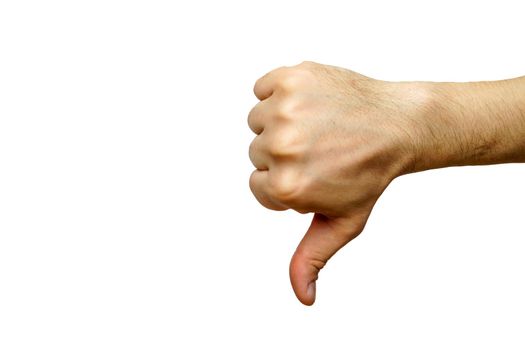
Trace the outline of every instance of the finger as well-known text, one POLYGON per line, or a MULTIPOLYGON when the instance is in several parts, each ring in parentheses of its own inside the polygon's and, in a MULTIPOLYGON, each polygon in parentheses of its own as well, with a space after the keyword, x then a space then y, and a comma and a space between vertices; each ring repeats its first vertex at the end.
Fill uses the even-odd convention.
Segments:
POLYGON ((288 209, 288 208, 272 199, 272 198, 269 194, 268 187, 269 189, 268 180, 268 170, 255 170, 251 174, 249 182, 251 191, 259 202, 265 207, 272 210, 276 210, 280 211, 288 209))
POLYGON ((257 80, 254 86, 254 93, 257 98, 262 101, 266 99, 272 95, 276 85, 277 79, 278 81, 279 76, 283 71, 287 69, 287 67, 281 67, 276 69, 269 72, 262 77, 257 80))
POLYGON ((248 124, 250 128, 255 134, 259 135, 264 131, 265 123, 267 119, 269 105, 268 100, 264 100, 257 103, 248 114, 248 124))
POLYGON ((315 214, 310 227, 294 253, 290 265, 290 278, 293 289, 298 299, 305 305, 313 305, 316 295, 316 282, 319 272, 330 258, 341 248, 358 235, 362 229, 362 225, 357 224, 354 219, 331 219, 319 214, 315 214))
POLYGON ((264 137, 262 134, 255 137, 251 143, 249 147, 249 157, 252 163, 256 169, 261 170, 268 170, 270 165, 271 159, 270 154, 266 151, 266 147, 264 137))

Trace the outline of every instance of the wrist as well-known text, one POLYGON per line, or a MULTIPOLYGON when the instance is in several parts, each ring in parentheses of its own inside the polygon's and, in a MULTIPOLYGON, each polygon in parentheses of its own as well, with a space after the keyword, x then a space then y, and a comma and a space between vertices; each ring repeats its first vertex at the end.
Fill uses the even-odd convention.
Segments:
POLYGON ((413 172, 451 166, 493 164, 505 162, 525 161, 525 122, 525 114, 523 80, 518 84, 518 79, 504 81, 463 83, 417 83, 425 98, 420 100, 419 113, 413 119, 414 130, 413 145, 414 153, 413 172))
POLYGON ((458 83, 439 83, 429 82, 419 85, 426 97, 419 106, 420 113, 416 116, 415 133, 413 140, 415 153, 414 158, 414 172, 464 164, 469 159, 473 158, 475 153, 479 154, 490 148, 490 142, 487 137, 475 136, 473 128, 476 123, 470 110, 473 96, 469 96, 468 84, 458 83))

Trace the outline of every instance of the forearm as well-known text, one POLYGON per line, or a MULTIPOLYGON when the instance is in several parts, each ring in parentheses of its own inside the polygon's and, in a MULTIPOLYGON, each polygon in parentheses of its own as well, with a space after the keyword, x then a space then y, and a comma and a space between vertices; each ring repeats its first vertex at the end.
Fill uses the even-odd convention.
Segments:
POLYGON ((489 82, 457 83, 423 83, 428 96, 421 119, 414 121, 417 130, 414 145, 415 154, 413 171, 420 171, 435 168, 462 165, 478 165, 517 162, 525 162, 525 77, 515 79, 489 82))

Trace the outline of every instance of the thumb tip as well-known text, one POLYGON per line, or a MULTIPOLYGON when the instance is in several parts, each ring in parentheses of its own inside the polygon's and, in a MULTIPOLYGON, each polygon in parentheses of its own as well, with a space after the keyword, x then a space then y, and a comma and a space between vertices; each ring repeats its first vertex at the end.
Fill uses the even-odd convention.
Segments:
POLYGON ((303 304, 307 306, 310 306, 314 304, 316 297, 316 282, 314 281, 309 283, 304 287, 303 288, 305 289, 294 289, 297 299, 303 304))
POLYGON ((303 293, 296 293, 297 298, 298 298, 301 303, 307 306, 310 306, 314 304, 316 296, 316 282, 314 281, 312 282, 311 282, 307 285, 305 290, 303 290, 303 293))
POLYGON ((309 306, 314 304, 316 297, 316 282, 318 274, 318 270, 314 269, 311 264, 306 263, 305 260, 300 258, 301 256, 295 253, 290 265, 290 278, 293 289, 299 301, 304 305, 309 306))

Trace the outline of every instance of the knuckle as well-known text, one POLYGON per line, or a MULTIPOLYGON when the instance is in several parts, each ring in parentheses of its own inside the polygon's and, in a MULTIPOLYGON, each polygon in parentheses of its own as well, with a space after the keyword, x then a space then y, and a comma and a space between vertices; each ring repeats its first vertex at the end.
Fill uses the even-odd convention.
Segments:
POLYGON ((297 132, 291 131, 285 131, 287 132, 282 132, 275 136, 269 144, 268 147, 268 152, 272 157, 277 158, 296 158, 300 156, 301 150, 300 141, 298 137, 297 132))
POLYGON ((303 68, 308 68, 313 67, 316 63, 312 61, 304 60, 306 61, 303 61, 297 66, 303 68))
POLYGON ((307 260, 312 267, 318 272, 324 268, 328 260, 321 253, 307 249, 304 245, 300 245, 296 250, 294 257, 296 259, 298 258, 307 260))
POLYGON ((315 80, 315 72, 316 68, 310 64, 304 65, 302 64, 294 67, 291 67, 287 70, 282 73, 276 85, 283 94, 289 95, 312 84, 315 80))
POLYGON ((310 261, 311 265, 317 270, 317 272, 321 271, 325 266, 327 262, 326 261, 326 260, 322 258, 312 257, 311 256, 310 261))
POLYGON ((286 172, 282 171, 277 174, 274 174, 270 180, 270 184, 272 191, 272 196, 280 202, 285 203, 290 203, 296 200, 300 193, 297 178, 290 171, 286 172))
POLYGON ((315 77, 315 73, 320 71, 321 69, 322 71, 323 66, 317 63, 310 61, 304 61, 298 65, 297 66, 297 70, 304 79, 307 79, 315 77))
POLYGON ((301 80, 301 76, 298 72, 297 69, 291 68, 287 69, 289 70, 283 72, 277 84, 281 91, 290 93, 291 92, 295 91, 300 86, 301 80))
POLYGON ((298 98, 294 98, 286 98, 281 100, 276 109, 276 117, 282 120, 291 120, 298 117, 300 115, 302 107, 302 101, 298 98))
POLYGON ((282 211, 288 208, 283 205, 278 204, 273 200, 272 200, 270 195, 264 191, 261 185, 257 179, 257 170, 252 172, 249 181, 249 186, 252 193, 258 202, 264 207, 271 210, 282 211))
POLYGON ((268 145, 268 152, 272 157, 277 158, 281 158, 289 155, 289 150, 285 143, 281 141, 274 141, 268 145))

